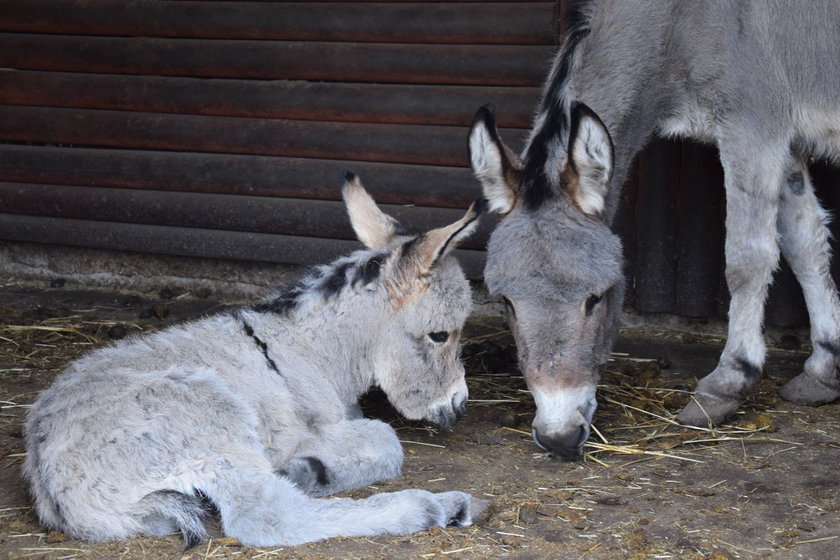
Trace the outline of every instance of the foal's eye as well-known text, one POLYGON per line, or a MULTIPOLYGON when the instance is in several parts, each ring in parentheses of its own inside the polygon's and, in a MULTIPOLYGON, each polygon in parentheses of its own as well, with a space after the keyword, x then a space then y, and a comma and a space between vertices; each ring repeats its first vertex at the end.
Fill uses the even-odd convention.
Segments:
POLYGON ((602 301, 602 295, 590 295, 587 299, 585 303, 585 309, 586 315, 590 315, 593 311, 596 305, 602 301))
POLYGON ((445 331, 440 331, 434 332, 428 334, 429 338, 436 343, 443 343, 447 341, 449 336, 449 333, 445 331))

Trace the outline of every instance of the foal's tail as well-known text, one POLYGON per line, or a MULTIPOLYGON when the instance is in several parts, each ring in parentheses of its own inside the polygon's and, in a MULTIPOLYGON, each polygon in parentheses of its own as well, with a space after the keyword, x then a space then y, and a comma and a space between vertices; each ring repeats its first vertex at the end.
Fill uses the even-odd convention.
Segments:
POLYGON ((211 505, 203 496, 188 495, 174 490, 160 490, 147 495, 137 504, 141 507, 143 517, 142 522, 146 533, 160 535, 179 530, 184 536, 185 551, 191 548, 207 537, 204 525, 206 515, 211 505))

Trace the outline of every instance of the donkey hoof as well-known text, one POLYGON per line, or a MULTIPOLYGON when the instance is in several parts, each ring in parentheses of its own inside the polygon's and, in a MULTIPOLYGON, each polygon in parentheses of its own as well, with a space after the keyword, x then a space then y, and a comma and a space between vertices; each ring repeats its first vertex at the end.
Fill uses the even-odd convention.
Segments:
POLYGON ((321 460, 315 457, 300 457, 291 460, 284 468, 275 472, 279 475, 286 477, 300 489, 311 496, 320 497, 328 494, 327 490, 330 482, 327 468, 321 460))
POLYGON ((677 421, 685 425, 710 428, 720 425, 740 407, 740 399, 736 398, 724 398, 702 393, 696 393, 692 399, 680 413, 677 417, 677 421))
POLYGON ((840 398, 840 382, 830 385, 806 372, 803 372, 791 380, 780 389, 780 395, 787 401, 797 404, 814 406, 829 403, 840 398))

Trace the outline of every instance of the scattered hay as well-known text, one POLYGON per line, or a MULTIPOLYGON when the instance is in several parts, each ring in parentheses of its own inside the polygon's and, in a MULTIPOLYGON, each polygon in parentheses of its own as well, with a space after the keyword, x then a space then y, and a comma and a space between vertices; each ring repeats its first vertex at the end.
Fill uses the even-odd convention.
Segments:
MULTIPOLYGON (((593 436, 585 445, 585 458, 608 468, 610 458, 625 455, 637 455, 656 460, 667 459, 703 464, 702 454, 724 443, 733 442, 742 445, 749 443, 783 443, 798 447, 801 443, 768 437, 776 428, 774 420, 767 410, 777 402, 771 392, 759 392, 748 400, 747 405, 729 423, 713 428, 685 426, 676 421, 676 415, 690 399, 693 380, 673 373, 663 375, 660 360, 637 357, 624 353, 614 353, 598 387, 599 408, 592 428, 593 436)), ((509 330, 489 330, 483 334, 462 340, 472 405, 498 407, 504 411, 512 411, 520 421, 512 425, 505 424, 499 430, 531 437, 529 422, 536 411, 516 362, 515 353, 511 354, 513 340, 509 330)), ((692 340, 701 335, 692 334, 692 340)), ((706 342, 719 343, 716 339, 706 342)))

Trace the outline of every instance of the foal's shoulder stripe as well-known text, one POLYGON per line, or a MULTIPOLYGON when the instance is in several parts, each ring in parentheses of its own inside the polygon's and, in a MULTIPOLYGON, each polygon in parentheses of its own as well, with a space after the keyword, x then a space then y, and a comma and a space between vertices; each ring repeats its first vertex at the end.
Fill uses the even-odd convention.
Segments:
POLYGON ((251 325, 243 318, 241 320, 243 329, 246 335, 253 339, 253 340, 264 356, 269 367, 271 369, 277 374, 281 374, 279 369, 273 359, 269 356, 267 344, 256 335, 251 325))

